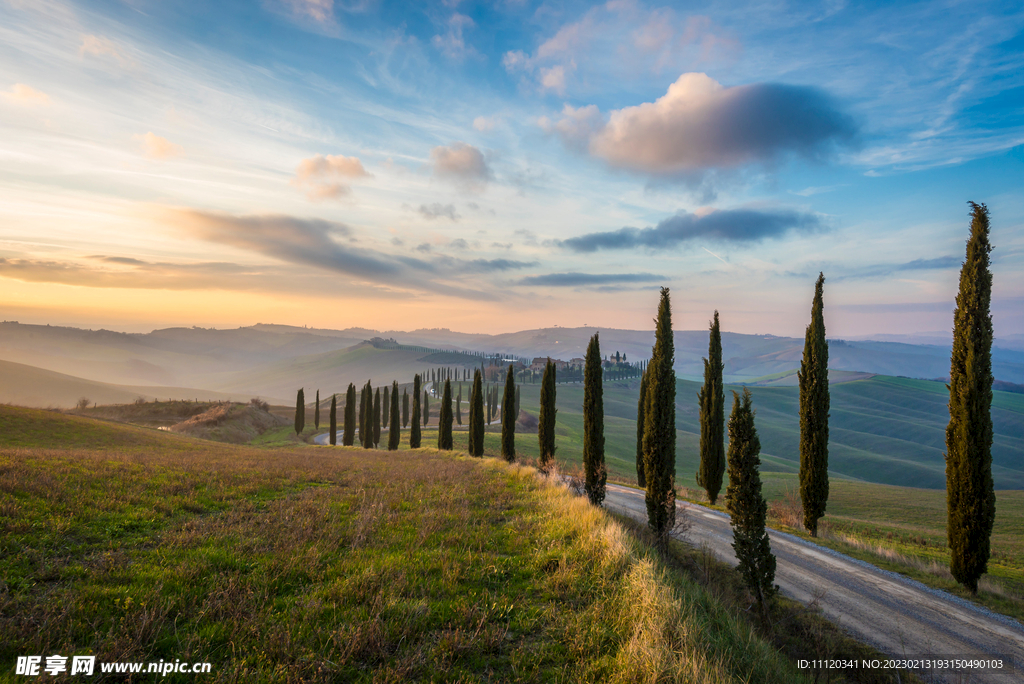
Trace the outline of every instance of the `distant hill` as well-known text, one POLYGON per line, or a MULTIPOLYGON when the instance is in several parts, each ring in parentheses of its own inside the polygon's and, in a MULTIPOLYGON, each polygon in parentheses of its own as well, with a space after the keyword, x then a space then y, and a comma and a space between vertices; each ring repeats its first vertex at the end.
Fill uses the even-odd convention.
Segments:
MULTIPOLYGON (((375 337, 392 338, 403 345, 487 353, 506 353, 529 358, 549 356, 566 360, 583 356, 590 337, 599 330, 605 354, 624 353, 630 362, 649 358, 654 332, 591 327, 571 328, 554 327, 494 335, 463 333, 442 328, 407 331, 379 331, 361 328, 334 330, 263 324, 235 329, 171 328, 140 334, 9 323, 0 326, 0 358, 90 380, 129 385, 202 387, 215 390, 280 393, 286 388, 317 382, 312 373, 333 369, 329 380, 348 382, 370 370, 373 377, 409 382, 417 364, 396 356, 392 371, 382 364, 353 368, 353 374, 331 365, 333 357, 339 364, 351 355, 330 356, 375 337), (288 368, 298 369, 301 375, 288 383, 288 368), (253 384, 244 382, 247 377, 261 378, 253 384)), ((921 378, 942 378, 949 373, 949 345, 919 344, 885 340, 830 340, 830 368, 839 371, 921 378)), ((723 355, 727 382, 745 382, 798 369, 802 355, 803 339, 727 332, 723 334, 723 355)), ((707 330, 675 332, 676 372, 681 378, 700 379, 708 342, 707 330)), ((999 381, 1024 384, 1024 348, 1000 348, 998 339, 993 352, 993 373, 999 381)), ((1007 338, 1007 345, 1017 345, 1016 339, 1007 338)))
MULTIPOLYGON (((128 404, 141 397, 147 400, 160 399, 194 400, 212 401, 233 399, 247 401, 252 395, 223 393, 204 389, 158 386, 133 386, 108 384, 12 362, 0 361, 0 402, 22 406, 42 408, 70 408, 75 406, 82 397, 95 404, 128 404)), ((287 400, 271 400, 275 403, 287 403, 287 400)))

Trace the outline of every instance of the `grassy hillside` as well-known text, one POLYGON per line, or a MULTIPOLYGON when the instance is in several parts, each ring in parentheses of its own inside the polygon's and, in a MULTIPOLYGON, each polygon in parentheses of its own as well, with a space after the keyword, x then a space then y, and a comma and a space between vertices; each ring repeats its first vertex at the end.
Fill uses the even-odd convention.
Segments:
MULTIPOLYGON (((947 395, 943 382, 875 376, 863 380, 835 383, 831 386, 830 471, 832 476, 894 485, 940 489, 945 488, 944 453, 945 426, 948 422, 947 395)), ((755 386, 751 388, 762 452, 763 472, 797 473, 799 468, 799 388, 790 386, 755 386)), ((1024 395, 995 391, 993 406, 994 429, 993 472, 997 489, 1024 489, 1024 395)), ((605 383, 606 456, 611 473, 635 479, 635 424, 638 382, 605 383)), ((677 386, 677 483, 694 488, 699 459, 698 382, 679 380, 677 386)), ((558 423, 556 441, 558 455, 571 463, 582 459, 582 385, 559 385, 557 392, 558 423)), ((522 408, 536 415, 539 404, 539 385, 523 385, 522 408)), ((732 401, 728 391, 742 389, 731 385, 727 387, 727 414, 732 401)))
MULTIPOLYGON (((189 442, 161 433, 30 410, 0 408, 7 426, 49 446, 52 431, 69 435, 76 446, 90 443, 93 426, 103 432, 104 449, 74 449, 0 448, 0 661, 31 653, 96 654, 98 661, 211 661, 213 668, 203 681, 548 681, 689 681, 694 682, 803 681, 801 674, 701 587, 670 570, 601 511, 536 478, 531 470, 429 450, 386 452, 347 448, 258 449, 189 442), (147 444, 134 444, 141 432, 153 438, 147 444)), ((194 681, 173 674, 167 681, 194 681)))
POLYGON ((115 385, 82 378, 8 361, 0 361, 0 402, 39 408, 72 408, 84 397, 97 404, 124 404, 132 402, 139 398, 169 400, 200 399, 204 401, 227 400, 234 398, 247 400, 251 397, 185 387, 115 385))

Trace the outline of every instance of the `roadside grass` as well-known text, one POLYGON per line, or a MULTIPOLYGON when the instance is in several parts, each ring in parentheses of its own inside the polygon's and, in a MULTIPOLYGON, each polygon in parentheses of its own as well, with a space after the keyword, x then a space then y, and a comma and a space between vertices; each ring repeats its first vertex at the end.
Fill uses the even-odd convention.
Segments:
MULTIPOLYGON (((838 626, 823 616, 816 605, 805 606, 795 601, 779 596, 774 602, 767 622, 763 621, 753 607, 755 600, 737 570, 728 564, 715 558, 714 552, 706 546, 698 547, 675 539, 670 542, 667 552, 668 564, 678 572, 683 573, 710 593, 738 619, 744 622, 793 661, 806 660, 810 662, 832 659, 874 660, 886 658, 879 651, 850 637, 838 626)), ((905 670, 896 672, 870 668, 830 669, 811 666, 803 672, 814 681, 856 684, 919 684, 923 681, 914 673, 905 670)), ((612 514, 630 534, 648 544, 653 542, 650 531, 644 524, 624 515, 612 514)))
MULTIPOLYGON (((193 441, 150 432, 161 443, 97 449, 0 448, 0 663, 33 653, 95 654, 99 661, 211 661, 210 681, 539 681, 704 682, 805 681, 793 665, 693 581, 670 570, 659 557, 606 515, 525 467, 429 449, 386 452, 356 448, 259 449, 193 441)), ((133 435, 137 428, 102 425, 133 435)))

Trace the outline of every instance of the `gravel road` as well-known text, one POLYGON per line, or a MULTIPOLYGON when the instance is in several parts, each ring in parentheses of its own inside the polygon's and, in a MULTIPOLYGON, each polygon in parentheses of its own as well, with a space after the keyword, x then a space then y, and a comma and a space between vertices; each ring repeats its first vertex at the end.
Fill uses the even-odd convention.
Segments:
MULTIPOLYGON (((806 604, 816 601, 826 617, 839 625, 854 637, 897 659, 923 656, 1011 658, 1014 663, 1014 673, 919 673, 932 681, 964 684, 968 682, 1004 684, 1024 681, 1024 627, 1012 619, 993 613, 947 593, 929 588, 920 583, 804 541, 792 535, 770 530, 771 548, 777 559, 776 582, 784 595, 806 604)), ((680 513, 689 517, 692 523, 685 540, 697 546, 706 542, 718 558, 733 565, 737 563, 731 544, 733 538, 728 515, 683 501, 680 513)), ((642 491, 609 484, 605 504, 609 509, 646 521, 646 508, 642 491)))

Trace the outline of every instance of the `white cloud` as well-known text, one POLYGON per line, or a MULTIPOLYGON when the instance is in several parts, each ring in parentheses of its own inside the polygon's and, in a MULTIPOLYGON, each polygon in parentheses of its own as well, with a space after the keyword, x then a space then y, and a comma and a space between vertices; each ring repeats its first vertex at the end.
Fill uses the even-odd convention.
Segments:
POLYGON ((432 44, 449 58, 461 60, 464 56, 478 54, 472 46, 467 45, 463 34, 464 30, 474 27, 475 23, 470 17, 456 12, 449 19, 446 33, 442 35, 435 35, 432 39, 432 44))
POLYGON ((329 24, 334 23, 333 0, 283 0, 284 4, 298 17, 311 19, 322 24, 329 24))
POLYGON ((166 139, 151 132, 141 135, 134 135, 133 139, 142 143, 143 154, 150 159, 159 160, 172 158, 183 154, 183 148, 179 145, 173 143, 166 139))
POLYGON ((349 184, 352 180, 371 177, 357 157, 348 157, 340 155, 317 155, 301 160, 296 169, 295 176, 291 182, 293 186, 304 190, 308 198, 315 201, 326 199, 336 199, 351 193, 349 184))
POLYGON ((124 49, 113 41, 105 37, 93 35, 81 35, 82 42, 79 49, 79 56, 83 58, 87 56, 97 57, 101 58, 106 57, 110 57, 116 60, 121 67, 129 67, 134 63, 125 53, 124 49))
POLYGON ((461 141, 457 141, 445 146, 438 146, 433 148, 430 153, 433 172, 435 176, 452 180, 470 189, 478 189, 493 177, 490 169, 481 151, 475 147, 461 141))
POLYGON ((477 131, 486 132, 493 130, 496 126, 499 120, 497 117, 491 117, 477 116, 473 122, 473 126, 477 131))
POLYGON ((23 106, 46 105, 51 102, 50 98, 47 94, 37 90, 25 84, 18 83, 13 86, 9 92, 0 93, 5 100, 14 104, 23 106))

